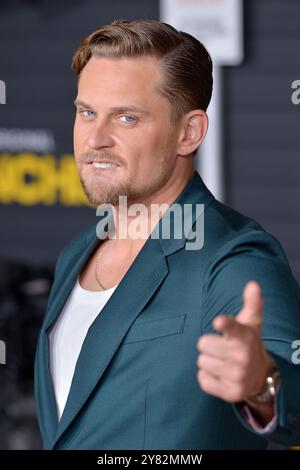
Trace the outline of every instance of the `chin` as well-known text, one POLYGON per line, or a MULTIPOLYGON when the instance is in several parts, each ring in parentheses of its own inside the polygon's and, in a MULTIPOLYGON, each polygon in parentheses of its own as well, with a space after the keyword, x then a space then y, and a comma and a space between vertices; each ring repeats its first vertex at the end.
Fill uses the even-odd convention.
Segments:
POLYGON ((83 184, 83 187, 86 195, 91 203, 98 206, 104 204, 117 205, 119 202, 119 196, 121 193, 115 188, 111 185, 106 185, 102 184, 95 188, 95 185, 91 185, 83 184))

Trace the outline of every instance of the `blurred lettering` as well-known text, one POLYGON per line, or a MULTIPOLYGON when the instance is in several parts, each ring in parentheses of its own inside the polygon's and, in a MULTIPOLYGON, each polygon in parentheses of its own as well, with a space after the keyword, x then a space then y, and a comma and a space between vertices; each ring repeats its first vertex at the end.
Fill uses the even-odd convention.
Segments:
POLYGON ((38 204, 42 204, 49 206, 60 204, 67 206, 71 206, 90 205, 81 185, 73 155, 63 155, 58 159, 52 155, 39 155, 31 153, 23 153, 15 155, 5 153, 0 155, 0 204, 11 204, 16 203, 25 206, 32 206, 38 204))

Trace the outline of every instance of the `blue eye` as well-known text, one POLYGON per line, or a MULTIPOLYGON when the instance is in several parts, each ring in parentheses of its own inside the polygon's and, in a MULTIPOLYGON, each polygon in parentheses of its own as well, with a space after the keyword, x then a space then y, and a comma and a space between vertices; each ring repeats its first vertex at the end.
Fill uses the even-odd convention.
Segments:
POLYGON ((120 118, 124 118, 127 120, 124 122, 128 123, 131 123, 135 121, 135 118, 129 115, 122 115, 124 116, 120 116, 120 118))
POLYGON ((90 110, 83 110, 79 112, 81 113, 80 114, 84 116, 85 117, 92 117, 94 116, 94 112, 90 110))

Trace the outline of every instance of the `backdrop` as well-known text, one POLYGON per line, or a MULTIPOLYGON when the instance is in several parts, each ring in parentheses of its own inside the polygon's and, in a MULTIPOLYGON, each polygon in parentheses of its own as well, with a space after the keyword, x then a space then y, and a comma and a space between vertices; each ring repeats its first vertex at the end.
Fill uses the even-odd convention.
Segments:
MULTIPOLYGON (((159 18, 159 0, 76 0, 69 2, 54 0, 0 0, 0 80, 6 84, 6 104, 0 104, 0 338, 7 342, 7 364, 0 367, 1 406, 0 413, 0 440, 2 448, 38 448, 40 444, 36 423, 32 393, 32 368, 36 336, 44 312, 57 254, 69 240, 89 224, 96 222, 95 210, 89 207, 81 189, 72 155, 72 130, 75 111, 73 103, 76 96, 76 80, 70 68, 71 58, 82 38, 99 26, 115 19, 159 18)), ((296 278, 300 281, 300 251, 298 245, 300 237, 300 160, 299 156, 300 138, 299 126, 300 106, 292 102, 293 82, 300 79, 299 53, 300 49, 300 1, 294 0, 251 0, 244 3, 244 59, 241 65, 222 69, 222 152, 226 203, 255 219, 280 240, 287 254, 296 278)), ((200 157, 209 159, 207 154, 200 157)))

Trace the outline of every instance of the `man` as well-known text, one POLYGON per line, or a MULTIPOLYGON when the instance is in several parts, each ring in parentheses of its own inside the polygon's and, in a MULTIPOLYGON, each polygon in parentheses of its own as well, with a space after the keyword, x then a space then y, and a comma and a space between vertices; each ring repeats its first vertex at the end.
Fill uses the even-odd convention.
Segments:
POLYGON ((78 93, 75 103, 77 110, 74 131, 74 148, 76 161, 83 186, 91 202, 99 207, 113 208, 107 218, 102 211, 102 224, 90 227, 63 250, 57 262, 54 280, 37 348, 36 363, 36 401, 41 432, 45 449, 265 449, 270 439, 289 446, 300 441, 300 383, 299 370, 292 360, 293 342, 300 337, 300 297, 298 288, 279 243, 254 221, 216 201, 194 169, 193 157, 205 136, 208 125, 206 111, 212 92, 212 62, 204 46, 194 38, 163 23, 147 20, 131 22, 116 21, 96 31, 84 40, 73 58, 73 69, 78 76, 78 93), (138 225, 145 236, 137 237, 138 225), (128 205, 125 216, 122 196, 128 205))

